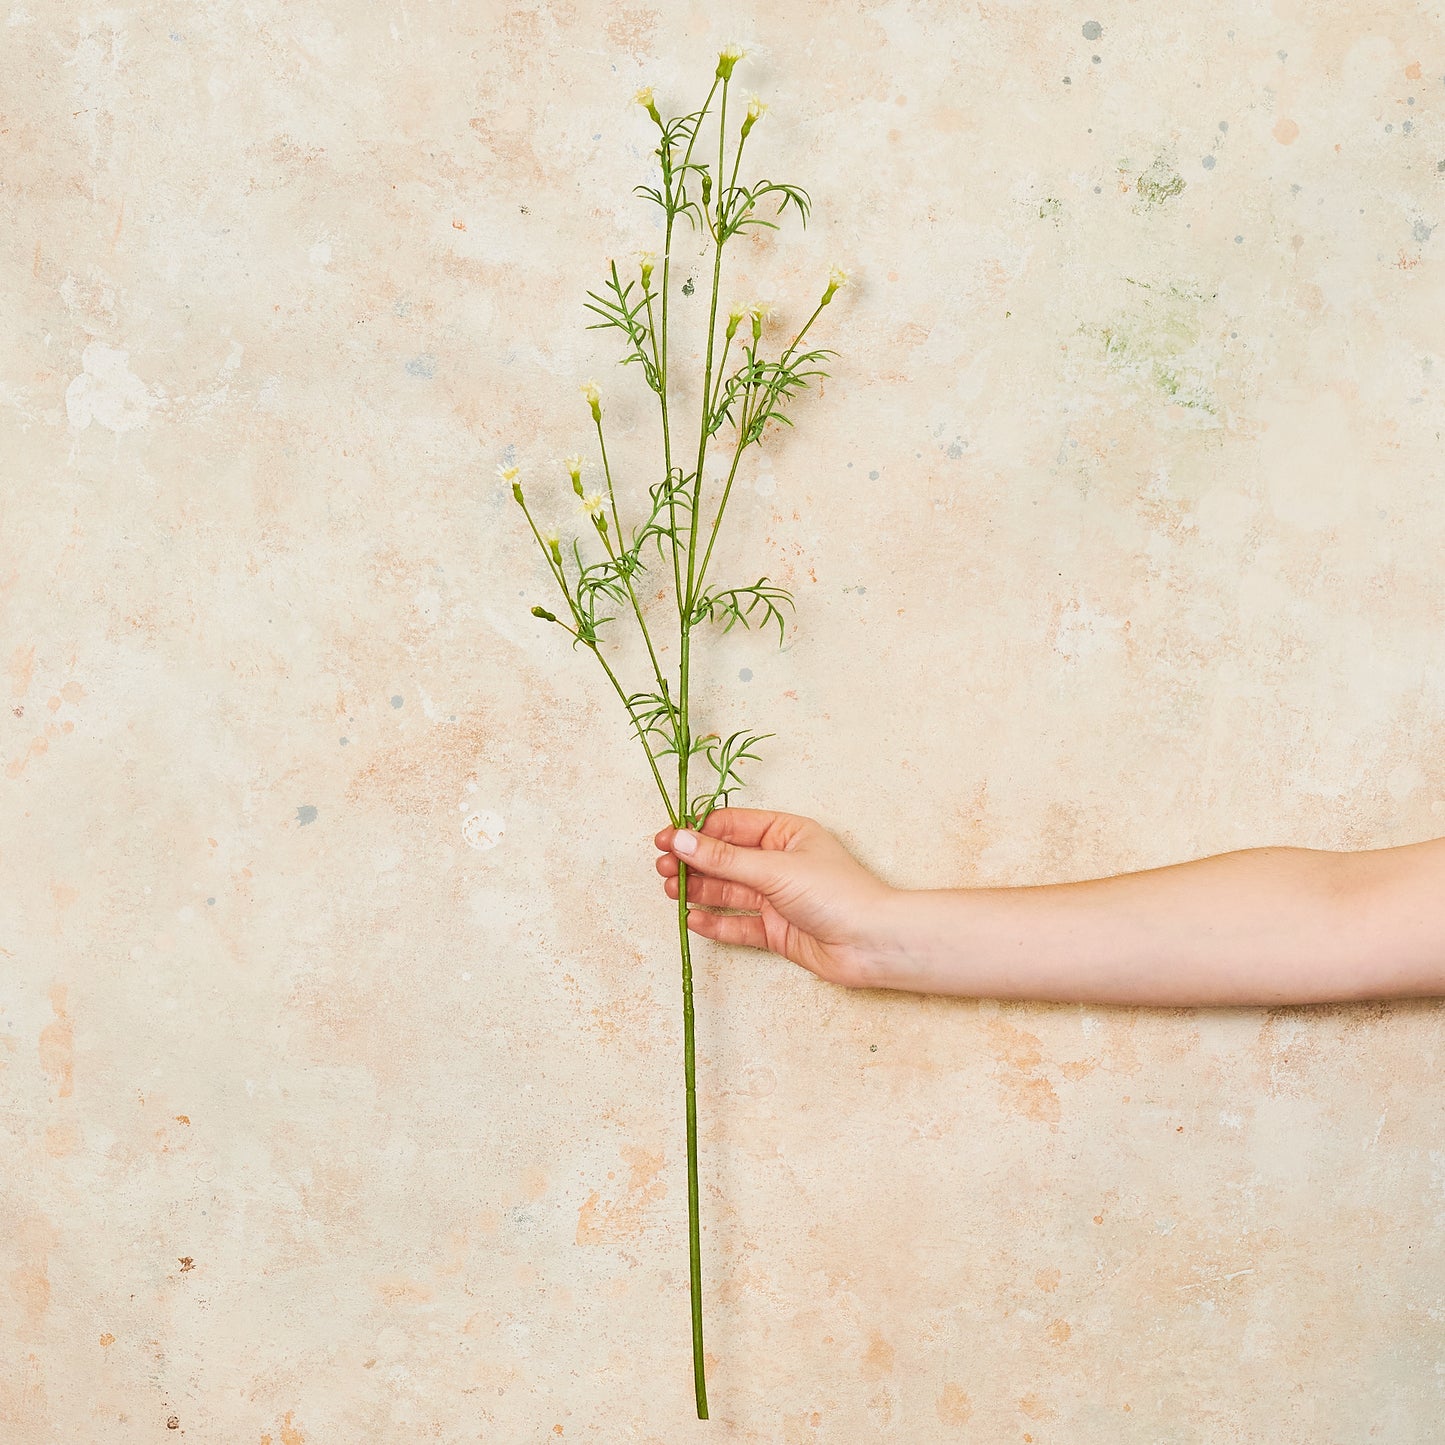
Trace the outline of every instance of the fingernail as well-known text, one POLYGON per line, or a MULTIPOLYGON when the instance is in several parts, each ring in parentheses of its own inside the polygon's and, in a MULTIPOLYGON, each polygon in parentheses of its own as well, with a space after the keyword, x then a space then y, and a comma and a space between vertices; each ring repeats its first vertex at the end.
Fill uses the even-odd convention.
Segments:
POLYGON ((679 830, 674 835, 672 846, 674 851, 686 855, 691 855, 695 853, 699 842, 695 834, 686 830, 679 830))

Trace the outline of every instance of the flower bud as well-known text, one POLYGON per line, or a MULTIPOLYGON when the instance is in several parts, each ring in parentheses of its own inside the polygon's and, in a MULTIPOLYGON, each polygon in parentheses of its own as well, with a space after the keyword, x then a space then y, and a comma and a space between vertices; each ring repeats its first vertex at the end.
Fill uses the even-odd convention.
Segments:
POLYGON ((555 622, 558 620, 554 614, 537 604, 531 610, 531 614, 536 617, 546 621, 555 622))
POLYGON ((709 172, 704 171, 702 177, 701 185, 702 193, 702 204, 706 208, 710 201, 712 186, 712 179, 709 172))
POLYGON ((662 122, 655 103, 652 87, 647 86, 638 90, 634 97, 634 101, 645 108, 654 122, 661 126, 662 122))
POLYGON ((524 504, 523 492, 519 482, 512 483, 512 492, 514 499, 519 505, 524 504))
POLYGON ((741 137, 745 139, 756 122, 769 107, 755 94, 751 96, 741 130, 741 137))
POLYGON ((718 65, 715 73, 718 78, 726 81, 730 79, 734 68, 738 60, 742 58, 746 52, 736 45, 729 45, 719 53, 718 65))
POLYGON ((774 307, 765 303, 756 303, 750 309, 752 320, 752 336, 755 343, 760 339, 762 328, 765 321, 771 319, 775 311, 774 307))
POLYGON ((600 390, 595 382, 590 380, 582 384, 580 388, 585 398, 589 403, 594 421, 600 421, 601 414, 600 405, 600 390))

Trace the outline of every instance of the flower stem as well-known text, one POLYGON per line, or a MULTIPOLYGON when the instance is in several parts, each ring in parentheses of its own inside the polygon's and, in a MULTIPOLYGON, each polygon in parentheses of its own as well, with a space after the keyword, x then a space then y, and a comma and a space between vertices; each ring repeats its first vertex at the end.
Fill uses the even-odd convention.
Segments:
MULTIPOLYGON (((618 556, 607 533, 600 531, 608 555, 625 583, 651 662, 656 681, 674 727, 676 720, 675 712, 664 683, 664 677, 641 606, 633 585, 630 567, 618 560, 618 556)), ((605 446, 600 416, 595 422, 612 511, 618 539, 617 547, 622 548, 623 534, 618 513, 613 482, 605 446)))
POLYGON ((679 933, 683 980, 684 1020, 684 1058, 688 1172, 689 1246, 690 1292, 694 1383, 697 1418, 708 1419, 702 1325, 701 1270, 697 1152, 697 1127, 693 990, 690 937, 687 927, 686 864, 679 863, 679 933))
POLYGON ((622 702, 647 757, 651 771, 673 826, 681 826, 682 816, 674 811, 672 802, 657 766, 656 758, 640 729, 624 688, 611 667, 603 656, 594 639, 583 636, 581 630, 582 620, 561 566, 554 560, 531 515, 530 510, 523 501, 522 510, 577 625, 577 631, 557 619, 553 619, 564 631, 590 649, 603 669, 622 702))
MULTIPOLYGON (((744 400, 743 415, 738 428, 738 443, 735 450, 732 464, 704 554, 703 561, 697 576, 697 588, 701 588, 731 489, 741 454, 748 444, 745 440, 750 422, 748 414, 748 402, 752 396, 751 382, 744 400)), ((821 302, 802 327, 780 359, 779 366, 784 367, 823 308, 821 302)))
MULTIPOLYGON (((658 367, 663 434, 665 470, 669 489, 669 520, 672 542, 675 595, 680 615, 684 610, 684 594, 681 573, 675 506, 671 491, 672 464, 668 399, 668 312, 669 308, 671 247, 676 211, 672 204, 671 169, 664 155, 664 166, 667 177, 667 216, 663 260, 663 278, 661 308, 661 361, 658 367)), ((715 77, 692 130, 680 170, 682 188, 686 185, 688 167, 697 135, 719 82, 715 77)), ((665 139, 662 148, 668 150, 665 139)))

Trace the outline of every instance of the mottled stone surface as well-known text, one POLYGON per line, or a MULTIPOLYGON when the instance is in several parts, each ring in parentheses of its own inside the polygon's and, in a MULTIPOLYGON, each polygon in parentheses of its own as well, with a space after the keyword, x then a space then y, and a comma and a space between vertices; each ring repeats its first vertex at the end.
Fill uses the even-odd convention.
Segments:
MULTIPOLYGON (((679 991, 672 914, 651 869, 659 806, 604 679, 527 611, 549 581, 494 468, 515 462, 546 517, 575 524, 558 456, 592 446, 578 382, 597 375, 633 497, 657 454, 645 389, 581 308, 609 256, 655 245, 649 124, 631 94, 650 82, 667 114, 697 105, 721 43, 751 46, 736 78, 772 105, 750 143, 766 172, 809 189, 814 219, 743 243, 723 296, 766 296, 796 326, 834 262, 855 277, 819 326, 833 374, 747 462, 718 562, 737 581, 767 573, 798 596, 785 650, 736 628, 698 661, 698 706, 712 725, 772 730, 749 799, 818 817, 897 884, 1023 884, 1097 876, 1263 843, 1379 848, 1445 832, 1441 224, 1445 179, 1445 32, 1437 6, 1202 5, 696 4, 13 0, 0 11, 0 982, 0 1436, 7 1442, 677 1441, 1427 1444, 1445 1413, 1445 1028, 1435 1005, 1169 1013, 845 993, 760 953, 699 947, 698 1045, 712 1422, 691 1419, 679 991)), ((696 352, 708 286, 686 232, 676 255, 698 288, 676 302, 681 359, 696 352)))

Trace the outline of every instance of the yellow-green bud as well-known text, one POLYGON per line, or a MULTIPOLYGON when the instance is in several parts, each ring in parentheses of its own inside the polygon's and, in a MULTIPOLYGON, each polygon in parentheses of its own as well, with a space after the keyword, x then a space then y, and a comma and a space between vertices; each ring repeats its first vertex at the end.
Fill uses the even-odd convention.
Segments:
POLYGON ((741 138, 745 139, 756 122, 768 108, 767 104, 760 99, 757 95, 753 95, 750 100, 741 130, 741 138))
POLYGON ((554 562, 560 565, 562 560, 560 544, 560 539, 553 537, 548 539, 548 546, 554 562))
POLYGON ((652 87, 646 86, 637 91, 634 98, 635 102, 643 106, 648 112, 650 116, 658 125, 662 126, 661 118, 656 107, 652 87))
POLYGON ((531 608, 531 614, 540 619, 552 622, 557 622, 556 616, 546 609, 538 605, 531 608))
POLYGON ((709 172, 704 171, 702 177, 701 185, 702 193, 702 201, 704 208, 708 205, 710 200, 712 187, 712 179, 709 172))
POLYGON ((580 497, 584 495, 583 486, 580 479, 580 474, 574 472, 572 479, 574 492, 580 497))
POLYGON ((513 482, 512 487, 512 493, 517 504, 524 504, 522 488, 520 482, 513 482))
POLYGON ((580 388, 589 404, 594 421, 600 422, 601 413, 600 406, 600 391, 595 381, 588 381, 582 384, 580 388))
POLYGON ((715 73, 718 78, 726 81, 730 79, 737 61, 745 55, 744 51, 735 45, 730 45, 719 53, 718 65, 715 73))

